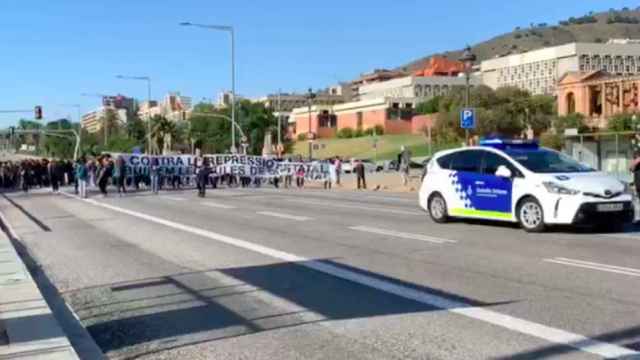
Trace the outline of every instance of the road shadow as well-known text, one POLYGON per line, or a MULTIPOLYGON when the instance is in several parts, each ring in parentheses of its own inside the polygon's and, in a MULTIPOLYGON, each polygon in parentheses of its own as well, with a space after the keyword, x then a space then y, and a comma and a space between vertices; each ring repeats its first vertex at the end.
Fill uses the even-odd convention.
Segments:
MULTIPOLYGON (((79 290, 78 293, 89 291, 100 295, 105 303, 75 308, 86 327, 103 351, 111 356, 134 358, 191 345, 263 332, 329 321, 437 311, 441 309, 339 278, 311 269, 307 262, 297 263, 281 263, 193 272, 79 290), (282 299, 288 306, 281 305, 282 299)), ((334 267, 338 269, 439 297, 461 306, 489 307, 510 303, 514 301, 489 303, 436 289, 384 276, 328 260, 312 262, 334 267)))
MULTIPOLYGON (((626 348, 640 352, 640 326, 637 326, 610 332, 591 337, 591 339, 609 343, 615 343, 626 348)), ((559 345, 550 345, 529 350, 496 359, 499 360, 523 360, 553 358, 576 351, 574 347, 559 345)), ((640 359, 640 355, 632 355, 627 357, 620 357, 616 359, 640 359)), ((572 343, 573 346, 584 346, 589 345, 586 343, 572 343)))

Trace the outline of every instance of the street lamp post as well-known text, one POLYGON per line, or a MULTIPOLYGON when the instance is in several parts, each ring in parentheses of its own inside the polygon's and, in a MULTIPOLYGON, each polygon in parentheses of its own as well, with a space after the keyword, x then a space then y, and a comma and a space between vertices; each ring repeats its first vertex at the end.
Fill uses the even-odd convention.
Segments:
MULTIPOLYGON (((190 26, 208 29, 212 30, 229 32, 231 40, 231 99, 232 103, 231 112, 231 118, 233 123, 236 124, 236 106, 235 97, 236 93, 235 86, 235 35, 234 28, 231 26, 198 24, 189 22, 183 22, 179 24, 182 26, 190 26)), ((235 127, 231 125, 231 146, 230 150, 232 154, 237 152, 236 142, 235 127)))
POLYGON ((146 81, 147 83, 147 97, 148 101, 147 118, 147 153, 151 155, 151 95, 151 78, 148 76, 129 76, 117 75, 116 78, 120 79, 146 81))
MULTIPOLYGON (((476 56, 471 52, 471 48, 467 45, 459 61, 463 62, 464 66, 465 78, 466 83, 465 100, 465 107, 469 109, 470 103, 470 77, 472 69, 473 64, 476 60, 476 56)), ((465 128, 465 143, 469 146, 469 130, 465 128)))
POLYGON ((314 134, 311 130, 312 124, 312 120, 311 111, 313 99, 317 96, 315 95, 310 87, 308 90, 307 98, 308 106, 308 131, 307 135, 308 145, 308 149, 309 161, 312 161, 312 154, 313 148, 312 150, 312 145, 314 138, 314 134))
POLYGON ((277 107, 278 114, 277 121, 277 127, 278 125, 277 131, 277 135, 278 139, 277 143, 279 156, 281 155, 280 150, 282 146, 281 135, 282 126, 281 121, 282 116, 281 111, 281 91, 280 89, 278 90, 277 107))

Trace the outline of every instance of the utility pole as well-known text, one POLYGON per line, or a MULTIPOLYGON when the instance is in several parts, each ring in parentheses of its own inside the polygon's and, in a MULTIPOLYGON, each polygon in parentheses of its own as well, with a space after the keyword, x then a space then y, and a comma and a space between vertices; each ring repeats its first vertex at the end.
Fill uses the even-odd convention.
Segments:
MULTIPOLYGON (((476 60, 476 56, 471 52, 471 47, 467 46, 465 49, 463 54, 459 60, 464 63, 465 73, 466 88, 465 95, 465 108, 469 108, 470 104, 470 77, 472 69, 473 64, 476 60)), ((465 128, 465 142, 466 146, 469 146, 469 130, 465 128)))
POLYGON ((280 149, 282 145, 281 136, 281 127, 282 129, 281 120, 282 115, 281 112, 281 89, 278 90, 277 104, 278 118, 277 116, 278 124, 277 135, 278 139, 277 143, 278 145, 278 149, 280 149))
POLYGON ((308 131, 307 135, 308 145, 308 151, 309 161, 312 161, 313 157, 312 158, 313 146, 314 134, 311 130, 312 124, 312 120, 311 111, 313 99, 314 99, 316 95, 313 92, 312 88, 310 88, 309 87, 307 96, 308 104, 308 131))

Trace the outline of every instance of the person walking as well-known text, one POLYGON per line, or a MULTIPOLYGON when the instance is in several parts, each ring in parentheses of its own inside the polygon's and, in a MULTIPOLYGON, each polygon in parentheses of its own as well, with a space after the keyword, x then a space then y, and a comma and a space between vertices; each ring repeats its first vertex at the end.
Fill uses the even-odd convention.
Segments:
POLYGON ((334 161, 335 175, 335 184, 340 187, 341 183, 342 163, 340 156, 336 156, 334 161))
POLYGON ((290 158, 286 160, 286 163, 284 167, 284 174, 285 172, 284 179, 284 188, 288 189, 292 187, 293 174, 294 172, 293 167, 291 164, 291 160, 290 158))
POLYGON ((303 164, 299 165, 296 171, 296 184, 299 189, 300 189, 304 188, 305 176, 305 168, 303 164))
POLYGON ((159 190, 160 170, 159 162, 157 158, 153 158, 151 161, 151 164, 149 169, 149 173, 151 185, 151 189, 153 193, 154 194, 158 194, 159 190))
POLYGON ((126 193, 126 169, 124 160, 122 156, 119 156, 116 160, 113 172, 113 179, 116 186, 117 190, 119 196, 124 196, 126 193))
POLYGON ((28 192, 31 181, 31 171, 29 163, 28 164, 26 161, 21 164, 19 174, 20 180, 22 187, 22 189, 26 195, 28 192))
POLYGON ((206 195, 206 187, 209 180, 209 176, 211 173, 211 169, 209 163, 209 159, 205 158, 202 165, 197 174, 197 178, 198 196, 204 198, 206 195))
POLYGON ((89 183, 88 185, 93 188, 95 188, 97 184, 96 180, 97 178, 97 162, 94 160, 90 160, 87 166, 87 170, 89 175, 89 183))
POLYGON ((354 170, 356 174, 357 178, 357 188, 358 190, 367 188, 366 184, 365 171, 365 167, 362 161, 358 159, 357 161, 356 159, 356 165, 354 166, 354 170))
POLYGON ((411 153, 405 146, 401 146, 401 151, 399 157, 399 170, 402 180, 404 186, 408 185, 409 178, 411 153))
POLYGON ((83 157, 78 159, 76 163, 75 170, 75 178, 78 185, 78 195, 82 198, 87 198, 87 185, 89 178, 87 167, 87 162, 83 157))
POLYGON ((108 193, 107 190, 108 182, 110 174, 110 170, 108 158, 106 156, 99 159, 100 169, 99 167, 97 178, 97 184, 103 197, 107 197, 108 193))
POLYGON ((52 193, 56 194, 59 193, 59 186, 60 182, 59 173, 59 167, 56 161, 52 159, 47 165, 47 175, 50 181, 50 182, 52 193))
POLYGON ((322 163, 319 164, 321 171, 321 173, 324 178, 323 185, 324 185, 324 189, 327 190, 332 188, 332 184, 335 182, 336 178, 335 168, 335 164, 332 164, 330 160, 327 160, 322 163))

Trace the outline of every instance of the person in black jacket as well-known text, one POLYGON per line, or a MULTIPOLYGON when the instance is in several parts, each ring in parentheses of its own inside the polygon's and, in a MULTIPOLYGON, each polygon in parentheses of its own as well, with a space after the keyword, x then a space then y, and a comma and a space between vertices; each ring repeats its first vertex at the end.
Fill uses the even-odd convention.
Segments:
POLYGON ((365 169, 364 165, 361 160, 357 160, 355 165, 354 170, 357 176, 357 189, 366 189, 365 169))
POLYGON ((198 197, 206 197, 206 187, 208 182, 209 176, 211 173, 211 169, 209 165, 209 159, 205 158, 202 165, 198 171, 197 176, 198 197))
POLYGON ((109 179, 112 174, 112 168, 113 164, 110 162, 109 158, 105 156, 100 160, 101 166, 98 175, 97 180, 99 189, 103 196, 103 197, 107 197, 107 188, 109 179))
POLYGON ((60 177, 60 167, 57 162, 56 160, 52 160, 48 163, 47 168, 47 173, 51 186, 53 194, 54 193, 58 193, 59 191, 60 177))

